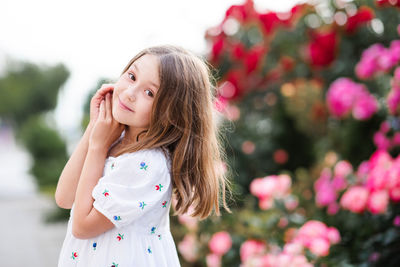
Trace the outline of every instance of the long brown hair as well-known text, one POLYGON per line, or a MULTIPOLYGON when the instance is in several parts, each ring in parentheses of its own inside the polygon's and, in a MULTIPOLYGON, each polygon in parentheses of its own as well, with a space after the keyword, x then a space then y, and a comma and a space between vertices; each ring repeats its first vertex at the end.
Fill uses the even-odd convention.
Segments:
POLYGON ((226 163, 226 156, 221 142, 224 137, 218 126, 216 110, 214 108, 215 92, 210 67, 207 62, 189 51, 178 46, 164 45, 162 46, 154 46, 143 50, 131 59, 120 75, 122 75, 128 70, 132 63, 144 55, 148 54, 157 56, 159 60, 160 87, 154 99, 149 126, 138 142, 126 145, 115 154, 119 155, 144 149, 159 147, 169 152, 171 161, 171 171, 174 196, 176 200, 175 215, 185 214, 191 205, 193 209, 192 216, 204 219, 208 217, 214 209, 216 214, 220 216, 221 193, 223 207, 231 213, 226 203, 226 191, 231 193, 231 185, 227 175, 230 171, 222 171, 222 163, 226 163))

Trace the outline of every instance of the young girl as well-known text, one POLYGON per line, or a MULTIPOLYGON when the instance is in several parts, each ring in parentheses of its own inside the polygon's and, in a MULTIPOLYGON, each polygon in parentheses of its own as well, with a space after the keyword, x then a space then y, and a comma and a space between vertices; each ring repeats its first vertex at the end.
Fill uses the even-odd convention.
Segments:
POLYGON ((60 254, 58 266, 107 267, 113 266, 170 267, 180 266, 175 244, 170 231, 169 216, 172 194, 176 201, 174 215, 186 213, 190 206, 194 211, 192 216, 204 219, 211 215, 213 209, 219 217, 220 193, 224 208, 229 212, 225 199, 225 190, 230 188, 230 183, 221 167, 225 157, 222 148, 213 105, 214 98, 210 72, 205 62, 190 52, 179 47, 167 45, 147 48, 130 60, 116 83, 103 85, 91 100, 89 124, 78 146, 67 163, 59 179, 55 195, 56 204, 62 208, 71 209, 66 236, 60 254))

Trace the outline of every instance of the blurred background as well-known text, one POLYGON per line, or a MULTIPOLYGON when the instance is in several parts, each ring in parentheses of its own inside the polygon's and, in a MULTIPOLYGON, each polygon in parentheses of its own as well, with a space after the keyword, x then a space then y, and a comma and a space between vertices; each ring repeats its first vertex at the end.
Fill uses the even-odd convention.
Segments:
POLYGON ((0 237, 1 266, 56 266, 65 233, 69 211, 55 206, 54 194, 59 175, 77 144, 88 122, 89 101, 101 84, 117 80, 123 68, 136 53, 148 46, 167 43, 180 45, 211 62, 217 83, 215 107, 221 115, 220 125, 225 137, 224 144, 227 156, 224 168, 233 183, 234 197, 228 202, 234 213, 199 221, 187 215, 171 217, 171 228, 183 266, 400 266, 400 73, 400 0, 335 0, 301 1, 290 0, 192 1, 175 0, 163 1, 49 1, 3 0, 0 4, 0 91, 0 237))

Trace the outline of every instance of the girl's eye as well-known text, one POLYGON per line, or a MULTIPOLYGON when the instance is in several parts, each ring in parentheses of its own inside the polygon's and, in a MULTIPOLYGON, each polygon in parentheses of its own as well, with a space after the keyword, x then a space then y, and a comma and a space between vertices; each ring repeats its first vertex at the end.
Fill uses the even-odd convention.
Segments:
POLYGON ((136 80, 136 78, 132 73, 128 73, 128 75, 130 78, 131 79, 134 81, 136 80), (132 76, 133 78, 134 79, 131 78, 132 76))
MULTIPOLYGON (((131 73, 128 73, 129 78, 134 81, 136 81, 136 77, 131 73)), ((149 91, 151 95, 148 96, 154 97, 153 93, 150 91, 152 90, 146 89, 146 91, 149 91)))
POLYGON ((152 90, 146 89, 146 91, 149 91, 151 95, 148 95, 152 97, 153 97, 153 93, 150 91, 152 90))

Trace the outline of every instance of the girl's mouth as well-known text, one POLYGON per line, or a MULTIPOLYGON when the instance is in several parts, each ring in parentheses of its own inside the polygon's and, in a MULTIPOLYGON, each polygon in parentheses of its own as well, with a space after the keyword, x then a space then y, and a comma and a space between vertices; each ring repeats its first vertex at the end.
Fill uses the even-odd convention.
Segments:
POLYGON ((124 105, 122 101, 118 98, 119 102, 119 106, 123 109, 131 112, 135 112, 134 111, 125 105, 124 105))

